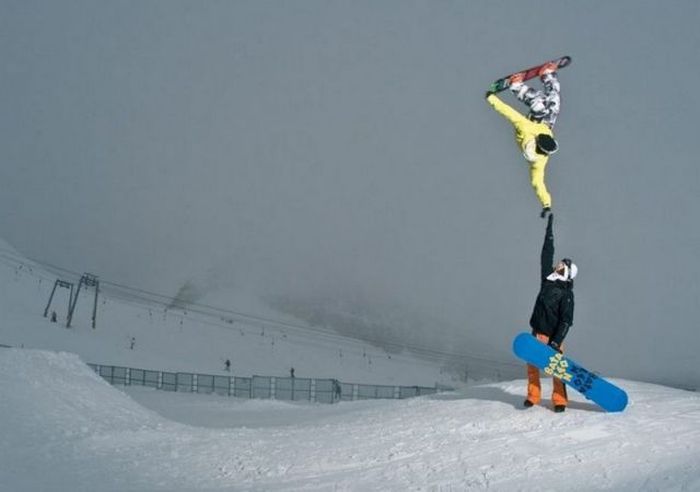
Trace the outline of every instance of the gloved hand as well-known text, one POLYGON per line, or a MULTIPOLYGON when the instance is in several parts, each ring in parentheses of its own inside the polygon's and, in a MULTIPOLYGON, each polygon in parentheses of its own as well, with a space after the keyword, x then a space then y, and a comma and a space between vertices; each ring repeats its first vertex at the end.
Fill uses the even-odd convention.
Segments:
POLYGON ((485 92, 485 98, 487 98, 491 95, 496 94, 493 91, 489 90, 485 92))
POLYGON ((549 213, 549 217, 551 217, 552 216, 551 207, 544 207, 541 212, 540 215, 541 218, 546 218, 549 213))
POLYGON ((559 344, 555 341, 550 341, 548 345, 555 350, 560 353, 562 353, 562 351, 559 344))

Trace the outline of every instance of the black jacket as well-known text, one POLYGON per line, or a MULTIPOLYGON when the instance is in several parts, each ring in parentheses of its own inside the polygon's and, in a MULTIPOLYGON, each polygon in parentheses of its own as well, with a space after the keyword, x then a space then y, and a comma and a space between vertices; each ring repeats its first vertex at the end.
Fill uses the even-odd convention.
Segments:
POLYGON ((550 213, 541 254, 541 284, 530 321, 534 333, 540 333, 549 337, 550 341, 560 345, 566 336, 570 327, 573 323, 574 304, 573 281, 551 280, 546 279, 552 272, 554 256, 554 238, 552 230, 552 216, 550 213))

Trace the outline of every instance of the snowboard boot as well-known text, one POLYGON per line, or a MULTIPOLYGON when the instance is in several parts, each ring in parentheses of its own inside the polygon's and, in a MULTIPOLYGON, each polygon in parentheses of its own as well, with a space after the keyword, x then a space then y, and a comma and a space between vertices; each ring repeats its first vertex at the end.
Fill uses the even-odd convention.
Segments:
POLYGON ((562 413, 566 410, 566 406, 564 405, 555 405, 554 408, 554 412, 557 413, 562 413))
POLYGON ((526 408, 530 408, 534 406, 534 403, 529 400, 526 399, 523 404, 524 407, 526 408))

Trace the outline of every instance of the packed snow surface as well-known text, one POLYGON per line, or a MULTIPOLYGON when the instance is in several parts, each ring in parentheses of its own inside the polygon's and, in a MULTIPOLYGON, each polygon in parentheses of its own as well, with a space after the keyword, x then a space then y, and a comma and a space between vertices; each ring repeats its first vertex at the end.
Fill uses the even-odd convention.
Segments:
POLYGON ((316 490, 700 490, 700 397, 696 393, 616 379, 630 394, 630 405, 623 413, 608 414, 576 395, 564 415, 552 413, 546 400, 540 408, 521 409, 525 381, 486 384, 451 393, 413 399, 348 402, 335 405, 289 403, 187 394, 168 394, 145 388, 128 388, 126 393, 102 380, 74 354, 0 348, 0 490, 24 491, 45 490, 75 491, 316 490))

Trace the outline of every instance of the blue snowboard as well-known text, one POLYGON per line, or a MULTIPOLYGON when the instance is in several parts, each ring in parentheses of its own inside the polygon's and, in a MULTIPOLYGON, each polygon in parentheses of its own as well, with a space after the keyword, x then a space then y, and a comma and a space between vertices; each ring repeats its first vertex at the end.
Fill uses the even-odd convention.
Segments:
POLYGON ((574 361, 541 342, 529 333, 520 333, 515 338, 513 344, 513 351, 518 357, 543 370, 547 374, 560 379, 567 385, 572 387, 607 411, 612 412, 618 412, 624 410, 628 401, 627 393, 611 383, 582 367, 574 361))

